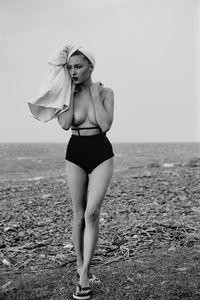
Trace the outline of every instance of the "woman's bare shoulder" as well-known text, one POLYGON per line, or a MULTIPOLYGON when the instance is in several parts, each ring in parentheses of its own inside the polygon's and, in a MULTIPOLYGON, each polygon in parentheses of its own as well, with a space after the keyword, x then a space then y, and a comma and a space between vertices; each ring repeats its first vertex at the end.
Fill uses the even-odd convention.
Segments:
POLYGON ((113 97, 114 93, 112 89, 108 87, 103 87, 102 90, 103 96, 106 97, 104 96, 109 97, 113 97))
POLYGON ((102 91, 107 92, 111 92, 112 94, 113 90, 111 88, 107 87, 103 87, 102 90, 102 91))
POLYGON ((107 87, 103 87, 102 91, 102 95, 101 93, 102 97, 101 98, 103 103, 105 107, 109 107, 113 109, 114 103, 114 94, 112 89, 107 87))

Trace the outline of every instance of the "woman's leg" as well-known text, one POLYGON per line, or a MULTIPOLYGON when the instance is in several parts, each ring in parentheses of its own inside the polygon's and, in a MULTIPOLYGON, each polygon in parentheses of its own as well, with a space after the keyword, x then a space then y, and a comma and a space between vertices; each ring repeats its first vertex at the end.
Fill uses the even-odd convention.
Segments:
POLYGON ((87 195, 88 177, 87 173, 81 168, 75 164, 68 161, 66 161, 66 171, 67 181, 72 200, 73 204, 74 218, 72 233, 72 238, 76 253, 77 257, 77 265, 78 269, 81 269, 83 264, 83 247, 84 239, 83 241, 84 231, 85 225, 84 216, 87 200, 87 195))
POLYGON ((84 260, 80 275, 80 283, 83 287, 89 285, 89 279, 88 277, 90 265, 98 237, 99 227, 99 217, 103 199, 105 195, 112 176, 113 170, 113 160, 112 158, 105 161, 94 169, 90 176, 88 185, 89 189, 85 214, 85 221, 84 244, 84 260))

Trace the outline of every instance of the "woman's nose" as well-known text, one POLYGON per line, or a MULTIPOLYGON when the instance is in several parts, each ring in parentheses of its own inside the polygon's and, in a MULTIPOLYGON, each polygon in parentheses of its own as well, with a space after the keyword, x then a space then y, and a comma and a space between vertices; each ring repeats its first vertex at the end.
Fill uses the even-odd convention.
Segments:
POLYGON ((77 74, 76 69, 72 69, 72 75, 76 75, 77 74))

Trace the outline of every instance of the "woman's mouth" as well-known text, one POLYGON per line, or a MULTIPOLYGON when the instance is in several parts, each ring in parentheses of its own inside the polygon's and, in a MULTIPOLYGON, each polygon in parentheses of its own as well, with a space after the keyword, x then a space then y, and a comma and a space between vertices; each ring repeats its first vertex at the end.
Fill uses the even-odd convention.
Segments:
POLYGON ((78 77, 73 77, 73 81, 78 81, 78 77))

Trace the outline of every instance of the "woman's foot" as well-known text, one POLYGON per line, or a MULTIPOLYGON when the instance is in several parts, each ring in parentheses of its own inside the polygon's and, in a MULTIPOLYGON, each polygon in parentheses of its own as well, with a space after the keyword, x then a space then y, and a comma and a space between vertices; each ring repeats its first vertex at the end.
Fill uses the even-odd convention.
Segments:
POLYGON ((80 274, 79 280, 79 284, 83 287, 89 287, 90 285, 88 274, 88 271, 85 270, 85 271, 82 270, 80 274))
POLYGON ((84 299, 82 300, 86 300, 90 299, 91 292, 91 288, 89 287, 82 287, 79 283, 76 289, 75 293, 73 293, 73 299, 79 300, 84 299))

